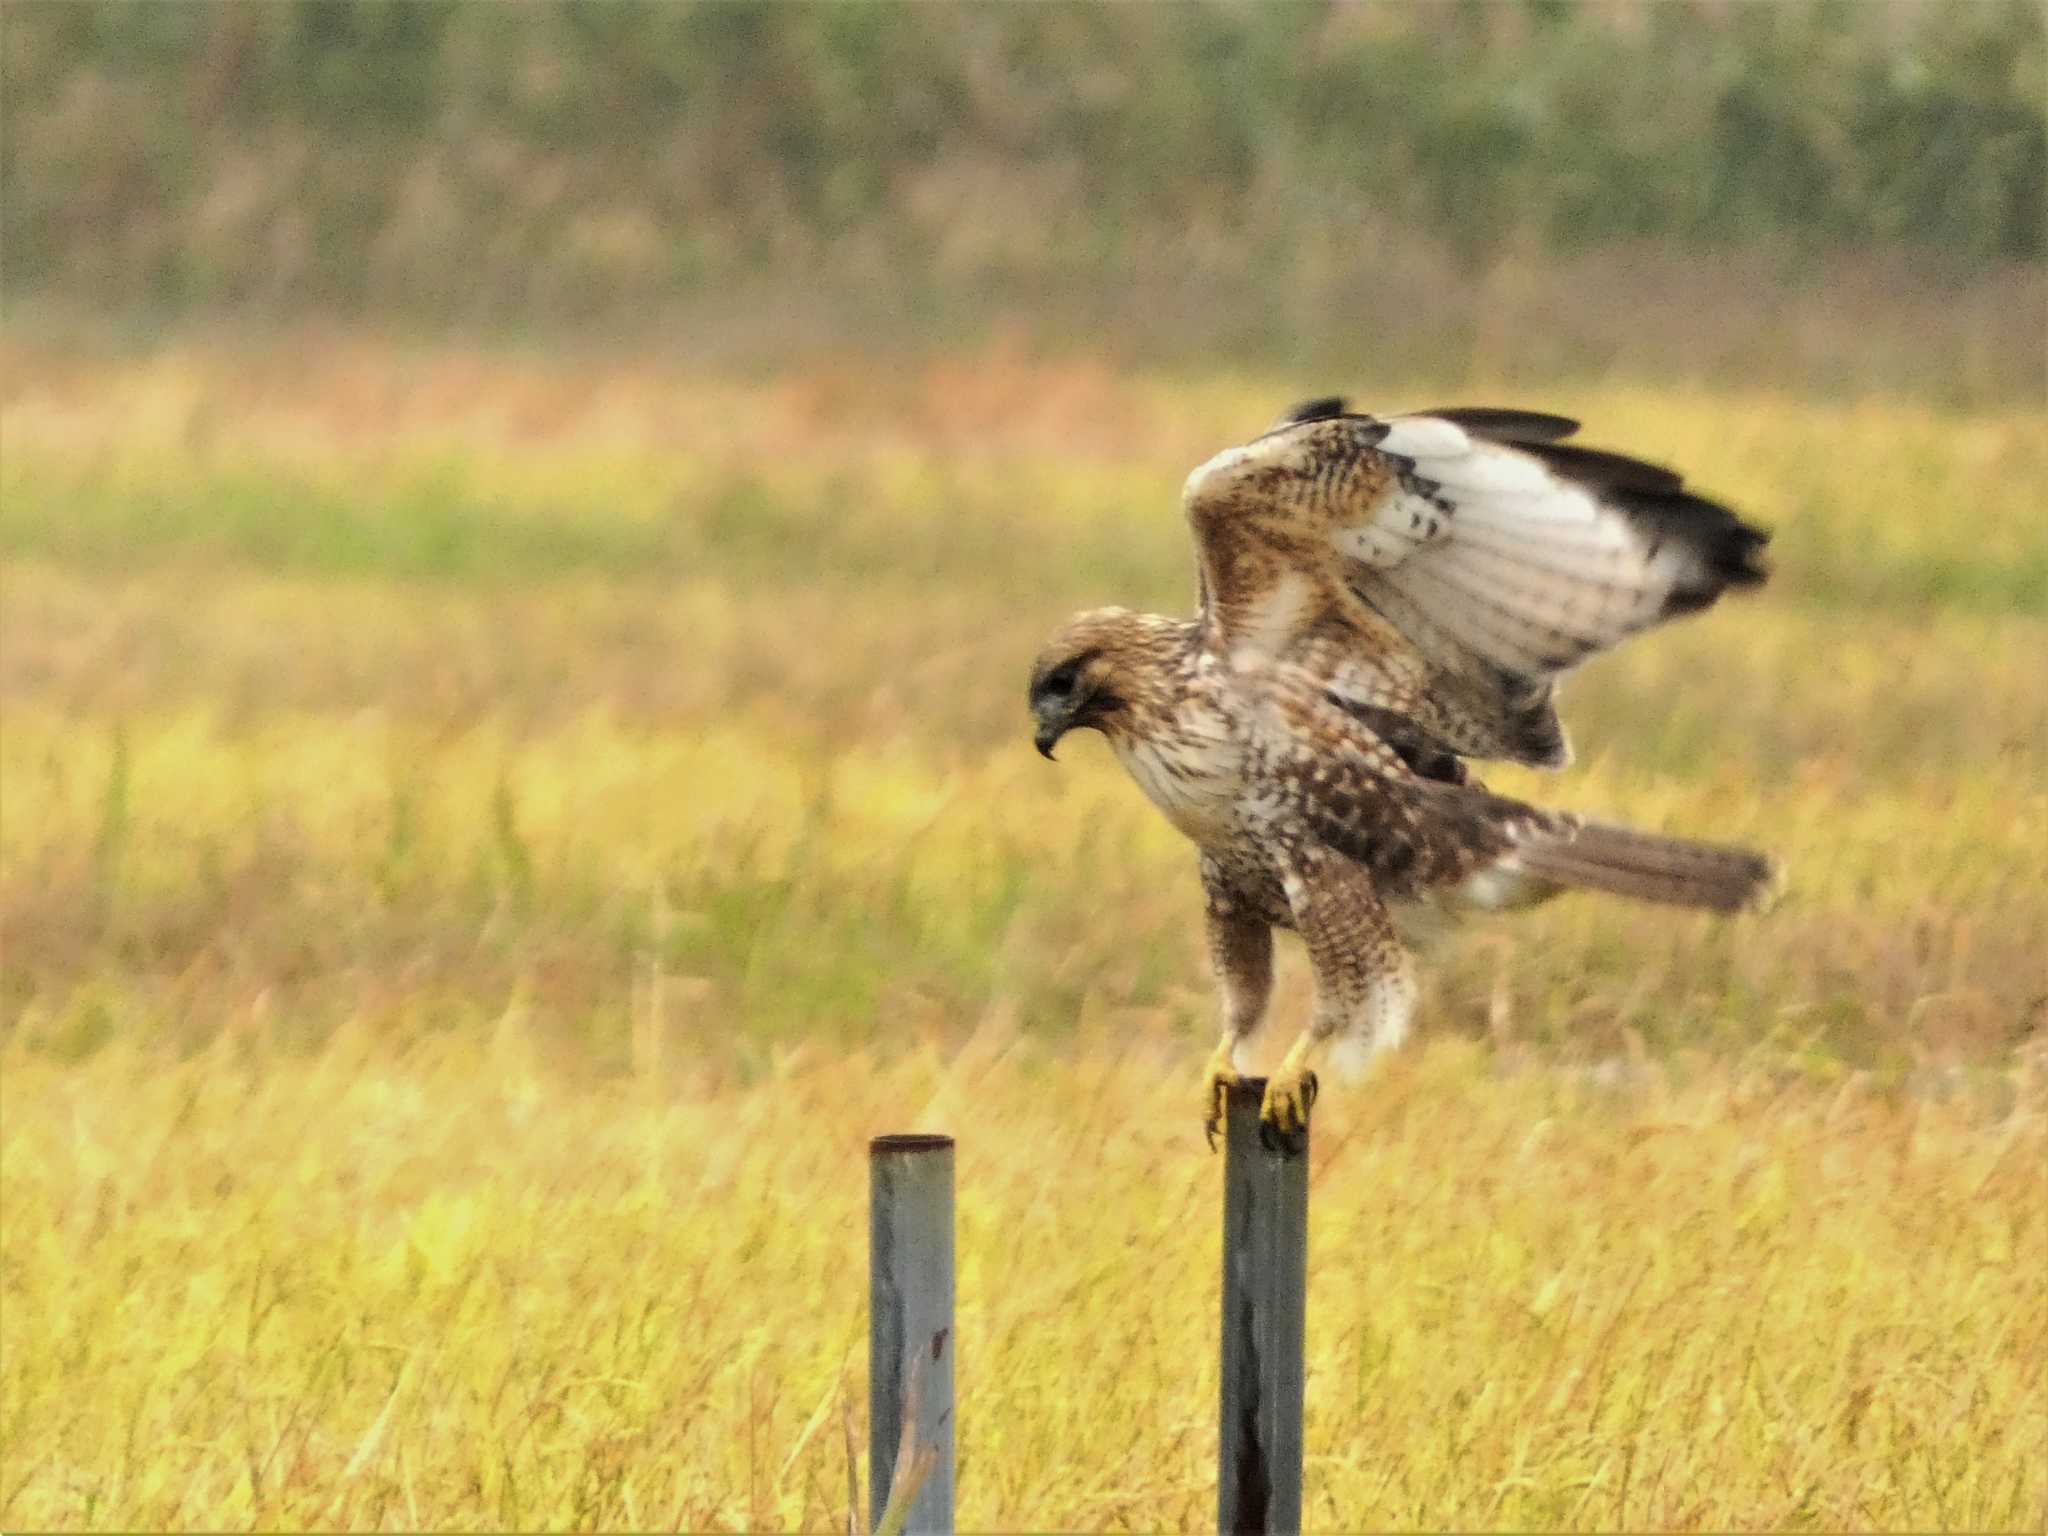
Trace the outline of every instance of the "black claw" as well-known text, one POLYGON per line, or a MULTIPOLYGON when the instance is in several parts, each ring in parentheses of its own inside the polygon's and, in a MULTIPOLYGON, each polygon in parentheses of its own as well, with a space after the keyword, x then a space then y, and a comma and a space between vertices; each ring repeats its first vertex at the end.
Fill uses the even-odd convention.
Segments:
POLYGON ((1263 1105, 1260 1120, 1261 1147, 1268 1151, 1298 1156, 1305 1148, 1308 1132, 1308 1116, 1319 1090, 1318 1081, 1313 1073, 1304 1073, 1300 1081, 1298 1103, 1285 1106, 1285 1119, 1296 1119, 1297 1107, 1299 1123, 1291 1127, 1268 1117, 1263 1105))

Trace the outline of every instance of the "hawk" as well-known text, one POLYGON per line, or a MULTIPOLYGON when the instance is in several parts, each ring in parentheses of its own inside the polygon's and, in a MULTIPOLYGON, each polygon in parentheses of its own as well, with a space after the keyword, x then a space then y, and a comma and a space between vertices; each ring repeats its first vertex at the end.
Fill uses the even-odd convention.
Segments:
POLYGON ((1766 535, 1655 464, 1570 443, 1577 421, 1513 408, 1453 408, 1375 418, 1330 397, 1299 405, 1253 442, 1221 452, 1190 474, 1182 498, 1198 551, 1199 613, 1187 620, 1106 607, 1070 618, 1035 660, 1028 687, 1038 750, 1048 758, 1067 731, 1095 728, 1151 802, 1198 847, 1208 947, 1221 992, 1222 1035, 1204 1078, 1205 1124, 1213 1141, 1242 1044, 1262 1021, 1271 989, 1272 929, 1297 931, 1309 955, 1317 995, 1311 1020, 1266 1085, 1261 1122, 1284 1134, 1302 1128, 1315 1093, 1314 1054, 1336 1036, 1376 1054, 1405 1038, 1418 989, 1404 935, 1427 919, 1522 906, 1574 888, 1730 913, 1755 905, 1775 880, 1772 862, 1755 852, 1639 832, 1490 794, 1467 766, 1475 758, 1561 768, 1571 755, 1553 698, 1564 673, 1636 633, 1763 581, 1766 535))

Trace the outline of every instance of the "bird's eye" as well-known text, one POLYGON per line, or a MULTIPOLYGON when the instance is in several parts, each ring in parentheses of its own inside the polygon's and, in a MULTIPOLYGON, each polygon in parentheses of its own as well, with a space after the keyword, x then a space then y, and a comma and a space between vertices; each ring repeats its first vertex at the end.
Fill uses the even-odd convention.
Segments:
POLYGON ((1045 680, 1042 686, 1042 691, 1053 696, 1064 696, 1072 692, 1078 680, 1079 666, 1074 662, 1070 662, 1054 670, 1045 680))

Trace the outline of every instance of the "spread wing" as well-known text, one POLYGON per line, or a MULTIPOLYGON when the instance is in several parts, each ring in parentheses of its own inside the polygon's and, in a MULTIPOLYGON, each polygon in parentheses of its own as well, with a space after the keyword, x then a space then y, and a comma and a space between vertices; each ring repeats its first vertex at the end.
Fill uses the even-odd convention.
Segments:
POLYGON ((1310 401, 1250 444, 1221 453, 1190 475, 1183 499, 1198 544, 1205 643, 1221 655, 1249 652, 1306 666, 1341 700, 1394 709, 1421 721, 1459 752, 1556 767, 1569 757, 1551 699, 1556 679, 1583 660, 1660 621, 1708 606, 1728 587, 1760 583, 1766 536, 1657 465, 1566 443, 1578 424, 1564 417, 1497 409, 1448 409, 1380 419, 1346 412, 1338 399, 1310 401))

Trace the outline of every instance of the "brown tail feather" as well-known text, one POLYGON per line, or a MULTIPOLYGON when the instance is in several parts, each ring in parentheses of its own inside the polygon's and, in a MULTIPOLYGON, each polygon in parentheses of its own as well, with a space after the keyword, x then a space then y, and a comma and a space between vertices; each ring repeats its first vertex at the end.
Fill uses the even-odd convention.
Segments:
POLYGON ((1777 879, 1776 865, 1767 857, 1748 850, 1643 833, 1616 826, 1588 822, 1568 839, 1535 839, 1515 849, 1514 861, 1536 879, 1648 901, 1731 912, 1754 908, 1768 900, 1777 879))

